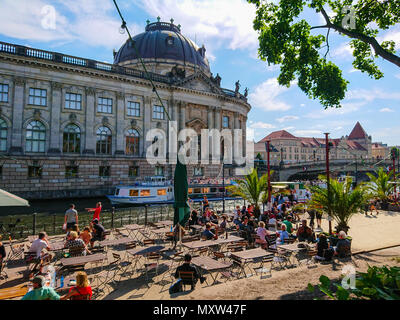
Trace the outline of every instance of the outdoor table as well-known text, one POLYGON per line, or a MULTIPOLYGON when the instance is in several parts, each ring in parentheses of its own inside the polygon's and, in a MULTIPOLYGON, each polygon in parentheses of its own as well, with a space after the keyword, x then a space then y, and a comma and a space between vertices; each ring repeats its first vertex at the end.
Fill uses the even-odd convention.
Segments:
POLYGON ((131 224, 133 225, 129 225, 125 226, 126 229, 128 233, 128 237, 132 238, 136 240, 140 240, 138 238, 138 230, 142 230, 146 227, 145 226, 136 224, 131 224))
POLYGON ((219 273, 231 267, 233 263, 223 263, 212 258, 207 256, 200 256, 198 257, 194 257, 191 262, 196 266, 200 267, 199 268, 208 272, 213 280, 213 282, 211 285, 215 284, 219 273))
POLYGON ((162 227, 162 228, 154 230, 152 230, 150 231, 156 235, 158 240, 162 240, 163 237, 167 232, 171 232, 171 228, 169 227, 162 227))
POLYGON ((64 245, 65 247, 65 241, 60 241, 56 242, 50 242, 50 247, 51 251, 58 251, 63 250, 65 249, 64 245))
POLYGON ((232 251, 231 256, 235 257, 243 261, 243 271, 247 278, 247 275, 245 271, 245 266, 248 266, 247 265, 255 260, 266 257, 267 256, 273 256, 274 254, 260 248, 254 248, 256 249, 251 249, 237 252, 233 252, 232 251))
POLYGON ((173 221, 169 220, 162 220, 164 221, 160 221, 155 224, 157 224, 165 226, 171 226, 173 225, 173 221))
POLYGON ((21 285, 8 288, 0 289, 0 300, 10 299, 23 296, 28 292, 28 288, 26 284, 22 285, 21 285))
POLYGON ((139 258, 147 254, 161 251, 162 250, 166 247, 162 246, 151 246, 149 247, 140 247, 132 249, 126 250, 126 252, 136 258, 135 260, 135 264, 133 265, 132 263, 132 268, 135 269, 139 260, 139 258))
POLYGON ((96 254, 76 257, 64 258, 60 260, 60 261, 63 266, 71 266, 84 265, 88 263, 98 262, 107 259, 107 255, 100 253, 96 254))
POLYGON ((300 244, 304 244, 308 246, 309 245, 305 242, 299 242, 297 243, 287 244, 277 245, 277 249, 281 249, 289 253, 291 253, 288 257, 289 262, 291 265, 292 266, 296 264, 291 261, 291 257, 295 254, 305 250, 308 250, 304 247, 299 248, 298 245, 300 244))
POLYGON ((131 238, 127 237, 127 238, 114 239, 110 240, 104 240, 98 243, 102 247, 112 246, 116 246, 124 244, 132 243, 136 241, 135 240, 131 238))
POLYGON ((201 233, 201 232, 204 227, 204 226, 193 224, 195 225, 190 225, 189 228, 192 229, 193 229, 195 234, 200 233, 201 233))
POLYGON ((192 250, 218 245, 222 245, 228 243, 240 241, 245 239, 235 236, 229 236, 228 239, 224 238, 219 238, 216 240, 200 240, 189 242, 183 243, 183 247, 184 246, 189 249, 192 250))

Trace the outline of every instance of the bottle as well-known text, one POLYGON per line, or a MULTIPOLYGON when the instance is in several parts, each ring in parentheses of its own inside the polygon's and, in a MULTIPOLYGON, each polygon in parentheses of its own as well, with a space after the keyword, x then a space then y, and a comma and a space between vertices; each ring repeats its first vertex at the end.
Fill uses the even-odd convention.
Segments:
POLYGON ((64 286, 64 279, 63 274, 60 279, 60 288, 63 288, 64 286))

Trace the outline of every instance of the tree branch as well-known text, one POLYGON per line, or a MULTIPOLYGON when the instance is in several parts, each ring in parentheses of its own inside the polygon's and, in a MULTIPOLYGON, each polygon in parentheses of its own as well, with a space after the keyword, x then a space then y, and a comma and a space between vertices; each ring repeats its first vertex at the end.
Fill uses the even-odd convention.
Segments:
POLYGON ((396 55, 389 52, 382 47, 375 38, 367 36, 358 32, 354 31, 348 30, 340 26, 333 24, 330 20, 324 8, 321 5, 320 9, 328 27, 333 29, 338 32, 346 35, 351 38, 360 40, 371 45, 377 55, 390 62, 400 67, 400 57, 396 55))
POLYGON ((328 28, 328 25, 323 25, 321 26, 315 26, 310 28, 310 30, 321 28, 328 28))

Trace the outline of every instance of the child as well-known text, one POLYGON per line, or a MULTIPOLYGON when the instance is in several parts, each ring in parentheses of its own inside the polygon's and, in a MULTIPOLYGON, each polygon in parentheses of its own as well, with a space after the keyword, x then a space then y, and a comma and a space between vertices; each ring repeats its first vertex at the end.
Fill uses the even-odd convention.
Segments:
POLYGON ((92 237, 91 233, 90 232, 90 228, 87 226, 86 226, 83 231, 80 235, 80 239, 82 239, 87 246, 89 244, 92 237))

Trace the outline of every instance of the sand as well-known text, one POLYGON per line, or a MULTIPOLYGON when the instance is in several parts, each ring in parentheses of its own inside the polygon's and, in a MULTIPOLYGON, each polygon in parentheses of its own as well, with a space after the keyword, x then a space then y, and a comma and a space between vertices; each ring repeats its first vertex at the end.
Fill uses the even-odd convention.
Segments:
MULTIPOLYGON (((228 299, 236 300, 271 299, 311 299, 315 296, 310 294, 307 289, 308 282, 314 285, 319 283, 318 279, 323 274, 332 279, 340 279, 342 267, 349 264, 354 266, 357 271, 365 271, 369 265, 398 265, 392 257, 400 257, 400 213, 394 212, 380 211, 378 215, 368 216, 361 214, 354 215, 349 223, 350 227, 349 234, 353 239, 352 248, 352 253, 398 245, 397 247, 383 250, 363 253, 354 255, 350 260, 341 262, 337 264, 328 263, 324 264, 319 263, 308 266, 304 264, 295 268, 279 270, 272 270, 272 276, 268 277, 257 274, 244 279, 226 281, 209 287, 206 283, 197 285, 194 291, 187 290, 183 293, 176 294, 171 296, 167 291, 172 282, 160 282, 163 277, 170 280, 171 270, 163 269, 159 276, 155 277, 149 287, 146 286, 145 278, 136 274, 132 277, 123 277, 117 285, 113 284, 107 286, 107 290, 96 299, 115 300, 149 299, 153 300, 182 299, 192 299, 196 300, 209 299, 223 300, 228 299)), ((322 225, 323 231, 328 231, 328 221, 323 218, 322 225)), ((10 282, 14 285, 21 282, 16 279, 10 282)), ((9 283, 2 283, 0 287, 7 287, 9 283)), ((111 252, 109 252, 111 262, 112 261, 111 252)))
MULTIPOLYGON (((311 299, 315 296, 307 291, 307 284, 317 285, 322 274, 326 275, 331 279, 339 279, 344 265, 350 264, 354 266, 356 271, 366 272, 368 265, 399 265, 391 258, 400 256, 400 212, 394 212, 380 211, 378 215, 368 216, 361 214, 354 215, 349 224, 350 228, 349 235, 353 238, 352 245, 352 252, 372 250, 395 245, 399 245, 399 247, 355 255, 351 260, 342 262, 338 264, 317 264, 309 266, 303 265, 295 268, 276 271, 272 269, 272 275, 269 279, 264 275, 255 275, 246 279, 232 280, 217 285, 209 286, 198 284, 194 291, 189 291, 171 296, 168 292, 168 284, 164 288, 154 283, 150 288, 132 289, 132 285, 137 284, 130 281, 123 281, 115 291, 104 297, 104 299, 154 299, 158 300, 171 299, 189 299, 200 300, 204 299, 219 300, 230 299, 234 300, 285 299, 311 299)), ((328 231, 329 225, 327 220, 323 218, 322 225, 323 230, 328 231)))

